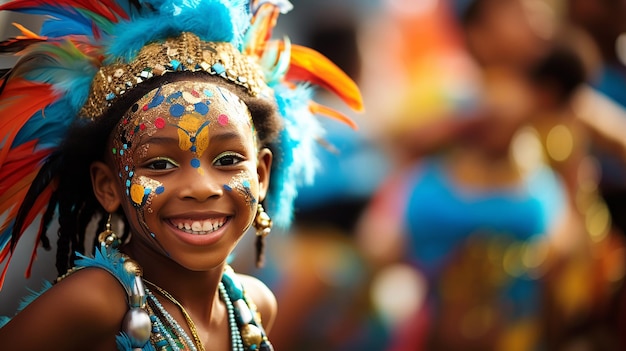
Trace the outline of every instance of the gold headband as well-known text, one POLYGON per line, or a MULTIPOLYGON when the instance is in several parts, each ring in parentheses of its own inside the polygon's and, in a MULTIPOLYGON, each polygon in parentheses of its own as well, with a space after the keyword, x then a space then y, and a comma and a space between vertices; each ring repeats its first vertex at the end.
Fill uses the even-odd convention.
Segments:
POLYGON ((203 71, 213 75, 220 76, 233 83, 244 87, 251 96, 266 95, 271 97, 271 90, 265 82, 263 73, 257 63, 250 57, 244 55, 235 48, 232 44, 224 42, 204 42, 192 33, 184 32, 178 37, 168 39, 161 43, 152 43, 143 47, 135 59, 129 63, 116 63, 101 67, 93 80, 88 98, 80 113, 83 118, 94 119, 103 114, 117 98, 151 77, 163 75, 169 72, 196 71, 203 71))

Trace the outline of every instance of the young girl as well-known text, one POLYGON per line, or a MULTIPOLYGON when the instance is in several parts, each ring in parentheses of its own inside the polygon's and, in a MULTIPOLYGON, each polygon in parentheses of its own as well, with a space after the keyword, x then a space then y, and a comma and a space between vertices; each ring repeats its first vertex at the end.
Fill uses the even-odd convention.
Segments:
POLYGON ((272 350, 267 334, 276 312, 276 300, 265 285, 253 277, 235 274, 227 263, 235 246, 252 224, 256 229, 258 262, 262 257, 263 240, 273 224, 288 227, 297 179, 310 177, 315 158, 308 154, 320 131, 311 113, 321 112, 334 117, 344 117, 309 100, 308 82, 325 85, 356 109, 361 109, 360 95, 354 83, 334 65, 316 52, 281 41, 268 41, 278 13, 291 7, 288 1, 160 1, 122 1, 104 0, 96 2, 72 1, 41 2, 17 1, 2 5, 0 9, 51 15, 38 35, 22 28, 24 35, 1 43, 4 52, 18 52, 22 59, 3 76, 0 100, 0 130, 3 136, 0 153, 0 207, 3 220, 0 229, 0 258, 7 259, 24 231, 42 213, 39 237, 44 247, 50 246, 45 227, 58 212, 57 268, 61 276, 0 329, 0 345, 11 345, 12 350, 231 350, 272 350), (93 246, 86 228, 93 218, 99 219, 93 255, 84 248, 93 246))

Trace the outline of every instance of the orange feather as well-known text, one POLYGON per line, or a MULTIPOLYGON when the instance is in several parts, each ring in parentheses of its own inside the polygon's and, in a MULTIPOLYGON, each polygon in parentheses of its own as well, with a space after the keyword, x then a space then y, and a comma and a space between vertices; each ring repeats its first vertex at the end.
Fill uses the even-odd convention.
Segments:
POLYGON ((358 130, 358 125, 350 118, 344 114, 336 110, 324 105, 322 105, 313 101, 309 101, 309 109, 313 114, 317 114, 336 119, 346 124, 355 130, 358 130))
POLYGON ((280 14, 279 8, 270 3, 263 3, 255 12, 251 20, 251 28, 254 28, 254 37, 250 39, 250 43, 244 53, 248 55, 253 55, 257 57, 261 57, 265 49, 266 44, 270 38, 274 27, 276 26, 277 20, 280 14))
POLYGON ((352 109, 361 113, 364 109, 361 93, 356 83, 344 72, 330 60, 320 53, 312 49, 298 45, 291 45, 291 65, 287 76, 287 80, 298 81, 307 81, 324 88, 334 93, 339 97, 352 109))

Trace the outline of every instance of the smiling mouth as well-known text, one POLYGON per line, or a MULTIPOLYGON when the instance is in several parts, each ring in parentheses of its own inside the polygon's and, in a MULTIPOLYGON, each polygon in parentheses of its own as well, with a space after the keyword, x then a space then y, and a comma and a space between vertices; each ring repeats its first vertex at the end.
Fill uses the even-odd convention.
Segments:
POLYGON ((217 230, 223 226, 227 222, 228 218, 226 217, 219 218, 215 218, 200 220, 193 220, 189 219, 185 220, 169 220, 173 226, 186 233, 194 235, 203 235, 211 233, 217 230))

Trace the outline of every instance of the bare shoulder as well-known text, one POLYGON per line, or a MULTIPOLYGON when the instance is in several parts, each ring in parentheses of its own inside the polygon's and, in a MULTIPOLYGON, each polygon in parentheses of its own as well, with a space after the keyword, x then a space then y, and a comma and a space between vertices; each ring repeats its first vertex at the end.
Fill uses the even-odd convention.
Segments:
POLYGON ((57 349, 70 350, 99 349, 115 349, 115 337, 118 333, 122 319, 128 308, 125 290, 115 277, 104 270, 95 268, 85 268, 74 273, 53 286, 32 302, 12 319, 7 325, 0 329, 0 345, 20 345, 14 350, 57 349), (32 338, 33 332, 37 333, 37 338, 32 338))
POLYGON ((247 294, 252 300, 257 307, 258 311, 261 315, 263 326, 267 333, 270 331, 275 319, 277 311, 277 301, 275 296, 273 293, 263 282, 256 278, 245 274, 237 274, 241 280, 242 283, 247 294))

